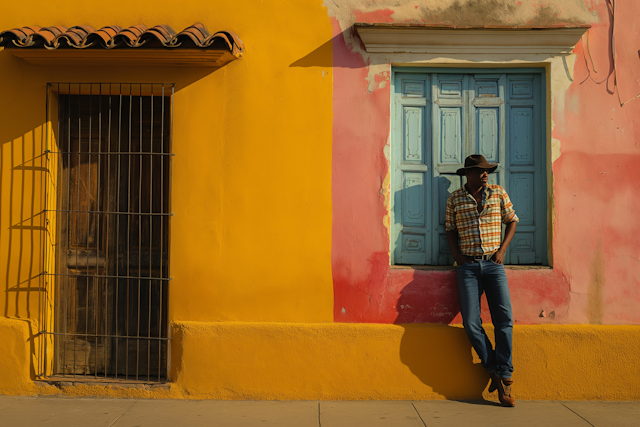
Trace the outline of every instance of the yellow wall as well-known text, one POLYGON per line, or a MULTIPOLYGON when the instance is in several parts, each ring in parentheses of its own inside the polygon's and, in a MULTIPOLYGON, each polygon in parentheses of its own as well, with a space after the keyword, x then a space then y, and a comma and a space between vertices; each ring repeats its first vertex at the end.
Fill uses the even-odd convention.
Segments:
MULTIPOLYGON (((496 393, 487 394, 488 377, 474 355, 463 329, 455 326, 434 325, 324 324, 207 323, 187 322, 177 325, 176 339, 181 343, 182 353, 174 355, 176 385, 192 398, 243 399, 318 399, 329 400, 376 399, 393 400, 418 399, 496 399, 496 393)), ((514 364, 515 396, 520 399, 547 400, 634 400, 640 398, 640 365, 636 362, 640 350, 640 326, 537 326, 516 326, 514 330, 514 364)), ((485 325, 489 335, 494 335, 490 325, 485 325)))
MULTIPOLYGON (((167 24, 179 31, 194 23, 201 22, 211 31, 228 30, 238 34, 247 48, 244 57, 216 71, 200 68, 74 68, 34 66, 0 51, 0 117, 4 117, 0 132, 1 154, 0 279, 7 282, 0 299, 6 317, 38 319, 38 276, 41 270, 40 218, 42 173, 39 156, 44 132, 46 82, 176 82, 173 143, 173 219, 171 233, 171 261, 170 320, 218 321, 222 320, 331 322, 333 298, 330 259, 331 219, 331 102, 332 76, 330 67, 293 67, 289 66, 331 39, 331 26, 321 1, 264 2, 259 0, 180 3, 156 0, 137 2, 114 1, 107 9, 79 1, 48 2, 37 1, 27 8, 8 3, 0 19, 0 30, 29 25, 90 25, 97 29, 104 25, 167 24)), ((331 49, 324 49, 320 63, 331 64, 331 49)))
MULTIPOLYGON (((487 394, 488 378, 472 351, 463 329, 455 326, 431 325, 331 324, 215 322, 181 322, 173 325, 172 382, 168 388, 119 388, 81 384, 64 388, 65 394, 121 397, 182 398, 198 399, 355 400, 373 399, 394 400, 417 399, 496 399, 496 393, 487 394)), ((514 333, 514 392, 517 399, 544 400, 640 400, 640 365, 636 362, 640 349, 640 326, 515 326, 514 333)), ((0 360, 2 372, 22 370, 10 380, 0 377, 0 390, 6 394, 59 394, 61 390, 52 386, 34 386, 25 378, 28 365, 21 356, 27 347, 28 332, 23 324, 18 332, 12 320, 16 337, 0 336, 1 351, 7 350, 4 337, 22 344, 15 358, 0 360)), ((6 320, 0 320, 0 331, 6 330, 6 320)), ((490 338, 493 330, 487 325, 490 338)))
MULTIPOLYGON (((27 25, 90 25, 94 27, 167 24, 179 31, 199 21, 211 31, 228 30, 238 34, 247 48, 242 58, 220 69, 168 67, 51 67, 30 65, 5 51, 0 53, 0 192, 0 316, 29 321, 31 379, 44 368, 44 359, 52 360, 51 345, 43 358, 43 337, 35 333, 44 328, 44 319, 52 320, 50 305, 54 295, 38 291, 48 285, 39 274, 44 270, 44 182, 55 183, 55 169, 45 176, 46 162, 42 155, 46 136, 46 82, 175 82, 172 191, 171 272, 169 319, 173 321, 281 321, 332 322, 333 294, 330 259, 331 223, 331 172, 332 92, 331 49, 325 49, 317 59, 325 66, 290 67, 295 62, 331 39, 331 25, 321 0, 288 3, 253 0, 238 2, 188 2, 176 6, 175 2, 153 0, 134 3, 117 0, 104 9, 82 1, 34 2, 27 8, 8 3, 0 17, 0 31, 27 25)), ((0 393, 15 389, 12 383, 7 383, 0 393)), ((14 325, 5 332, 13 337, 14 325)), ((24 345, 11 341, 5 345, 24 345)))
POLYGON ((29 322, 21 320, 17 320, 0 318, 0 394, 30 394, 34 388, 31 379, 31 373, 30 371, 32 363, 31 356, 32 352, 30 340, 32 333, 29 322))

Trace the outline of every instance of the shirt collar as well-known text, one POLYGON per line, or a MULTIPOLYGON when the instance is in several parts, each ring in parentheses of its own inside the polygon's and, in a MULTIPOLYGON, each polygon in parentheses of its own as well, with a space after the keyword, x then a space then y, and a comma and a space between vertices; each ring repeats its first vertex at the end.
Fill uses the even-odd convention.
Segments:
MULTIPOLYGON (((490 195, 492 191, 489 185, 490 184, 487 184, 482 187, 484 187, 483 190, 486 196, 488 196, 490 195)), ((466 184, 461 187, 463 188, 465 193, 469 195, 471 195, 471 193, 467 190, 466 185, 466 184)))

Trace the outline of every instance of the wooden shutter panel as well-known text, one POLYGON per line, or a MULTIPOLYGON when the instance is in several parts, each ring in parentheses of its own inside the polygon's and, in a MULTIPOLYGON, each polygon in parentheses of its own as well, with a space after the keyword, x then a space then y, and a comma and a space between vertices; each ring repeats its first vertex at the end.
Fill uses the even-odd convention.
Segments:
POLYGON ((431 236, 430 215, 427 207, 431 196, 430 192, 431 174, 429 168, 430 159, 427 151, 430 128, 428 124, 430 115, 429 90, 429 79, 427 75, 406 75, 398 74, 395 79, 394 108, 395 112, 393 134, 392 168, 393 172, 391 209, 392 213, 392 230, 391 234, 392 264, 414 264, 419 265, 430 263, 430 248, 431 236))
POLYGON ((432 120, 433 128, 433 181, 434 195, 432 202, 434 237, 432 243, 434 257, 433 264, 442 265, 453 265, 453 259, 446 236, 445 221, 446 202, 450 193, 461 187, 462 183, 462 178, 454 173, 463 166, 464 158, 469 155, 469 146, 465 141, 468 137, 468 128, 464 118, 468 116, 468 77, 461 74, 432 74, 433 108, 432 120))
POLYGON ((507 102, 508 118, 507 122, 508 144, 508 156, 506 160, 507 180, 506 188, 520 221, 516 229, 516 233, 509 247, 505 262, 512 264, 546 264, 546 179, 544 171, 545 151, 543 135, 541 80, 541 74, 510 74, 507 80, 507 102))
POLYGON ((482 154, 489 163, 498 163, 502 166, 489 176, 489 183, 505 187, 504 161, 506 157, 505 152, 505 109, 504 105, 505 95, 504 87, 506 79, 505 74, 477 74, 470 77, 469 102, 470 113, 468 118, 471 136, 469 154, 482 154))

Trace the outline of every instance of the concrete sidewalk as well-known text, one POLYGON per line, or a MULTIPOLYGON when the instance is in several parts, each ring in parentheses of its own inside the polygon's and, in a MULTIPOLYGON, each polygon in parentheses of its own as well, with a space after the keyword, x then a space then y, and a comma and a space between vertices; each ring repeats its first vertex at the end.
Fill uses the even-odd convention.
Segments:
POLYGON ((426 401, 251 401, 161 400, 89 398, 0 396, 0 427, 62 426, 66 427, 85 426, 145 427, 186 426, 285 426, 308 427, 351 427, 355 426, 380 427, 482 426, 501 427, 553 426, 574 427, 635 427, 640 426, 640 402, 574 402, 518 401, 515 408, 503 408, 492 402, 426 401))

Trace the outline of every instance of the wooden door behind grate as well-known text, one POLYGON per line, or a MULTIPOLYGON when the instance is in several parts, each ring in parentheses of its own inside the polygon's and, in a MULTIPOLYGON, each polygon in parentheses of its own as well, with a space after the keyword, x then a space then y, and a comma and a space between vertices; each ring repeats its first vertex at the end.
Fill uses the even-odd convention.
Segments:
POLYGON ((57 252, 56 333, 56 373, 63 375, 85 375, 146 380, 161 380, 166 377, 167 327, 169 205, 171 100, 169 96, 145 95, 142 90, 135 96, 135 87, 127 87, 127 94, 106 94, 102 86, 97 95, 58 94, 59 129, 57 153, 60 170, 57 192, 58 200, 57 226, 61 237, 57 252))

